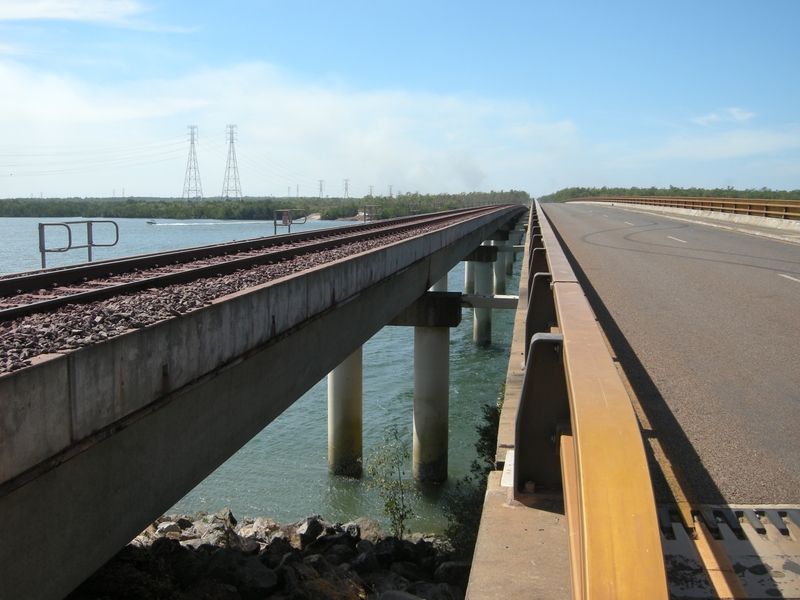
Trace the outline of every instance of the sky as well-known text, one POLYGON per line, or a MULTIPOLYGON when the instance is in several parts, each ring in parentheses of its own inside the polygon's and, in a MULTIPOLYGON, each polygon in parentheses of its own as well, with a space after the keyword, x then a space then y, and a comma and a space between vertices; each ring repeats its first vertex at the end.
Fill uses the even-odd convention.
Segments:
POLYGON ((319 195, 335 197, 350 196, 408 193, 449 193, 518 189, 537 196, 574 186, 707 187, 799 189, 800 181, 800 1, 585 2, 381 1, 234 0, 227 2, 167 0, 0 0, 0 198, 32 197, 182 196, 189 152, 189 125, 197 125, 196 153, 204 197, 221 195, 229 152, 227 125, 237 125, 233 142, 244 196, 319 195))

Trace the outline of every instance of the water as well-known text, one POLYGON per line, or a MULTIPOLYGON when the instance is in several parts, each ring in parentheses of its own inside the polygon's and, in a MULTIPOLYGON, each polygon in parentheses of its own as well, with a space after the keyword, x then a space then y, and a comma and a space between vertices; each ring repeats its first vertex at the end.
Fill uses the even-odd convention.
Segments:
MULTIPOLYGON (((192 514, 200 509, 215 512, 228 505, 237 516, 267 516, 281 522, 293 522, 311 514, 320 514, 328 520, 344 522, 363 515, 378 520, 388 529, 377 494, 364 489, 363 481, 331 476, 327 471, 327 386, 325 378, 168 511, 192 514)), ((422 498, 416 506, 412 529, 419 531, 442 531, 447 524, 439 508, 440 496, 466 474, 475 455, 476 427, 482 415, 481 405, 495 403, 506 374, 514 311, 493 310, 493 345, 487 348, 476 348, 472 343, 472 311, 464 308, 460 327, 451 329, 449 479, 445 484, 421 486, 422 498)), ((396 425, 410 449, 413 399, 413 328, 385 327, 363 346, 363 381, 364 455, 380 441, 385 427, 396 425)), ((95 259, 101 259, 272 234, 272 222, 190 221, 161 221, 156 225, 147 225, 144 219, 116 219, 120 226, 120 242, 116 247, 96 250, 95 259)), ((0 274, 39 268, 37 223, 41 219, 0 219, 0 274)), ((85 260, 84 250, 48 256, 48 267, 85 260)), ((448 286, 451 290, 463 289, 463 262, 449 273, 448 286)), ((515 294, 518 287, 520 260, 507 284, 508 293, 515 294)), ((342 225, 334 222, 310 221, 304 226, 292 226, 294 230, 342 225)), ((61 245, 54 235, 50 247, 61 245)), ((95 241, 102 241, 99 229, 95 241)))

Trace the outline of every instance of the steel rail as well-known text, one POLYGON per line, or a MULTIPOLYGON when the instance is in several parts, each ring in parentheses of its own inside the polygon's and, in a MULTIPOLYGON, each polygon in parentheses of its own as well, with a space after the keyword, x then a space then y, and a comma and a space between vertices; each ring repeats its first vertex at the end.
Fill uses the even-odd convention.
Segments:
POLYGON ((537 202, 536 206, 541 234, 550 270, 558 331, 563 337, 563 365, 570 412, 571 437, 567 431, 560 439, 563 488, 570 532, 580 540, 570 546, 575 598, 667 599, 668 591, 654 496, 641 433, 631 402, 585 295, 566 258, 550 225, 537 202))
POLYGON ((563 202, 597 202, 644 205, 676 208, 771 218, 787 220, 800 220, 800 201, 763 199, 721 198, 639 196, 607 196, 603 197, 587 197, 567 199, 563 202))
POLYGON ((70 304, 85 303, 152 288, 184 283, 199 279, 228 274, 255 266, 274 263, 356 242, 377 238, 447 221, 459 216, 477 215, 497 208, 497 207, 449 211, 410 218, 406 217, 345 228, 332 228, 282 236, 274 236, 224 244, 198 247, 170 252, 149 254, 83 265, 57 270, 36 271, 30 274, 0 280, 0 297, 57 286, 84 283, 92 279, 129 273, 134 271, 179 263, 184 264, 205 258, 224 256, 231 253, 263 249, 267 252, 199 267, 194 267, 94 289, 55 297, 49 299, 0 310, 0 322, 18 318, 32 313, 53 310, 70 304), (282 245, 310 242, 281 250, 282 245))
MULTIPOLYGON (((422 219, 431 218, 430 214, 407 217, 402 217, 364 224, 321 229, 229 242, 199 246, 169 251, 152 253, 85 263, 64 267, 57 267, 4 276, 0 276, 0 297, 37 290, 56 284, 60 286, 73 284, 88 280, 127 273, 139 270, 231 254, 311 241, 333 236, 342 237, 354 232, 372 230, 403 223, 418 222, 422 219)), ((480 209, 470 209, 466 211, 449 211, 436 213, 436 217, 458 214, 467 214, 471 211, 480 211, 480 209)))

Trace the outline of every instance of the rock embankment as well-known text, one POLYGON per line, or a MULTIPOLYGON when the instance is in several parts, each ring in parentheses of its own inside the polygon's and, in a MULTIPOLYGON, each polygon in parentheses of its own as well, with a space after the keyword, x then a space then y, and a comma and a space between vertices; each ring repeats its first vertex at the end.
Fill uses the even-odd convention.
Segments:
POLYGON ((362 518, 346 524, 331 524, 316 515, 284 526, 268 518, 244 519, 239 523, 228 508, 214 515, 199 512, 194 518, 182 515, 168 516, 158 519, 111 560, 68 596, 67 600, 134 598, 145 600, 253 600, 271 599, 352 600, 361 599, 398 600, 420 598, 431 600, 463 600, 469 572, 469 563, 444 561, 441 546, 432 536, 414 535, 402 540, 384 533, 376 521, 362 518))

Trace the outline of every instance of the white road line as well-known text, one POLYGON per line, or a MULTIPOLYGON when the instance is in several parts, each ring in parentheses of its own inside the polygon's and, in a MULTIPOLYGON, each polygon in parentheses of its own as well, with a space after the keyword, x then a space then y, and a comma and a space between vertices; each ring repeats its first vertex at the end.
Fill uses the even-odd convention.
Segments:
POLYGON ((780 276, 793 281, 800 283, 800 279, 788 275, 782 274, 777 274, 780 276))
POLYGON ((666 236, 670 239, 683 243, 689 243, 685 241, 678 238, 677 238, 670 236, 666 236))
POLYGON ((608 218, 608 215, 604 215, 606 214, 602 215, 604 217, 608 218))
POLYGON ((632 226, 635 224, 625 221, 626 222, 623 222, 627 224, 632 226))

